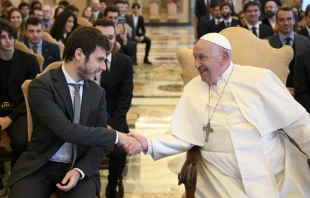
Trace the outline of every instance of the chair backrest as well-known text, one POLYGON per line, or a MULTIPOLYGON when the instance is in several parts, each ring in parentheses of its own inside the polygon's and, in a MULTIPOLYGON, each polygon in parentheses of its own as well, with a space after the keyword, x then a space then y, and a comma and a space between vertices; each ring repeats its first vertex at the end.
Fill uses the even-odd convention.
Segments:
POLYGON ((159 12, 159 4, 157 3, 150 3, 149 6, 149 18, 150 20, 154 19, 156 20, 160 19, 159 12))
MULTIPOLYGON (((288 46, 284 46, 280 49, 276 49, 270 46, 267 40, 263 40, 256 37, 249 31, 244 28, 238 27, 231 27, 223 30, 219 33, 223 35, 229 40, 232 47, 232 60, 235 64, 252 66, 269 69, 278 76, 283 83, 286 84, 287 75, 289 74, 288 66, 293 57, 293 52, 292 48, 288 46)), ((177 52, 177 58, 181 66, 181 76, 182 76, 184 85, 188 83, 191 79, 198 75, 197 69, 195 69, 195 62, 192 49, 189 49, 185 47, 180 47, 177 52)))
POLYGON ((177 12, 177 4, 176 4, 172 2, 170 2, 170 4, 169 2, 167 6, 168 10, 168 19, 174 19, 172 20, 178 19, 177 12))
MULTIPOLYGON (((28 135, 28 142, 31 138, 31 136, 33 131, 33 127, 32 118, 29 106, 28 95, 28 91, 29 85, 32 80, 26 80, 22 85, 22 89, 26 105, 27 117, 28 135)), ((46 67, 42 73, 37 75, 37 77, 43 74, 52 69, 55 69, 62 65, 63 62, 59 61, 57 62, 52 63, 46 67)))
POLYGON ((16 40, 15 39, 15 44, 14 46, 15 48, 20 50, 26 53, 32 54, 35 55, 40 67, 40 71, 42 71, 44 60, 43 56, 42 56, 39 54, 34 54, 33 51, 32 51, 29 49, 28 48, 25 44, 16 40))
POLYGON ((83 17, 78 17, 78 21, 77 19, 79 25, 90 27, 92 27, 92 23, 85 18, 83 17))
POLYGON ((42 39, 49 42, 53 43, 59 46, 61 60, 63 58, 63 54, 64 48, 65 47, 63 43, 61 42, 59 42, 53 38, 52 37, 49 33, 45 32, 44 31, 42 39))

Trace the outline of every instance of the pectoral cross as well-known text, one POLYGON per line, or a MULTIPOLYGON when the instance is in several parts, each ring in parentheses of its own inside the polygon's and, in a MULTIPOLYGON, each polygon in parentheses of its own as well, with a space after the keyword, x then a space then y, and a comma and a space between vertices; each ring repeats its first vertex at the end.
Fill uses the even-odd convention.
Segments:
POLYGON ((210 133, 213 133, 213 129, 211 127, 209 121, 208 124, 203 126, 203 131, 207 132, 206 133, 205 142, 208 142, 208 138, 210 133))

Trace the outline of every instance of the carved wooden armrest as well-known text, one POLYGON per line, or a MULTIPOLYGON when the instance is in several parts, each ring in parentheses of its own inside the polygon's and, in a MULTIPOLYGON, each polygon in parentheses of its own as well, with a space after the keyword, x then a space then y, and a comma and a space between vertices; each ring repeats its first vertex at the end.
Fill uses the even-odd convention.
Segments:
POLYGON ((178 176, 178 181, 179 179, 178 185, 184 184, 186 192, 186 198, 194 198, 195 190, 196 190, 197 176, 197 168, 199 156, 200 148, 201 147, 195 146, 194 147, 190 149, 187 153, 186 161, 185 162, 182 167, 181 171, 178 176))

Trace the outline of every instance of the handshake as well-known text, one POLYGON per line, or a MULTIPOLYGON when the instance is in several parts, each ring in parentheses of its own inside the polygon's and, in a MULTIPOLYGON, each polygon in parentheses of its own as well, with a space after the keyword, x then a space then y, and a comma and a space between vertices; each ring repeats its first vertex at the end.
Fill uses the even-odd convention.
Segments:
POLYGON ((141 153, 142 151, 146 151, 148 148, 148 144, 146 138, 143 136, 133 132, 126 134, 119 132, 118 133, 118 145, 123 147, 124 150, 131 156, 141 153))

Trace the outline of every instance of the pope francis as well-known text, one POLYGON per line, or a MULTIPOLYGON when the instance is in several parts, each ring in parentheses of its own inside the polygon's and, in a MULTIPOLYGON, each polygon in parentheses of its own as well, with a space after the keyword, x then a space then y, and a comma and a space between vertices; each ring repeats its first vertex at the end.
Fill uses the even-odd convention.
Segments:
POLYGON ((303 107, 297 103, 277 76, 267 69, 262 69, 249 66, 240 66, 231 62, 231 45, 225 37, 216 33, 205 34, 195 45, 193 52, 195 59, 195 66, 200 74, 185 86, 184 91, 172 117, 171 126, 171 133, 147 138, 134 133, 129 134, 138 140, 147 154, 151 154, 154 160, 186 151, 196 145, 200 146, 201 156, 198 166, 198 178, 195 198, 204 198, 208 197, 215 198, 242 198, 246 197, 255 198, 293 198, 310 197, 310 171, 307 162, 307 156, 298 150, 289 140, 287 135, 294 139, 305 153, 310 157, 310 122, 309 115, 303 107))

